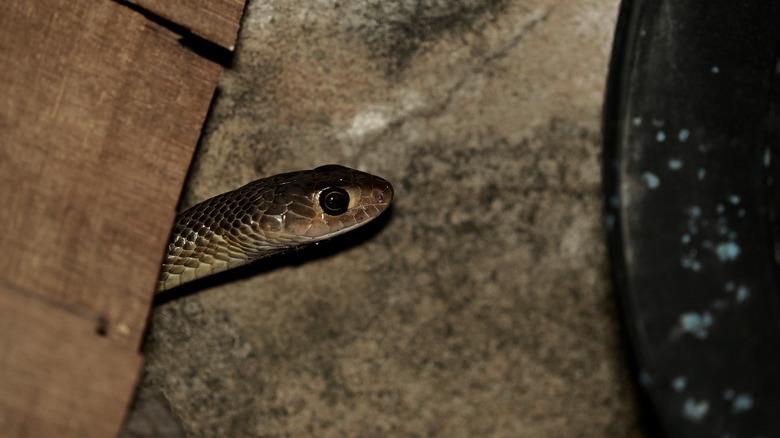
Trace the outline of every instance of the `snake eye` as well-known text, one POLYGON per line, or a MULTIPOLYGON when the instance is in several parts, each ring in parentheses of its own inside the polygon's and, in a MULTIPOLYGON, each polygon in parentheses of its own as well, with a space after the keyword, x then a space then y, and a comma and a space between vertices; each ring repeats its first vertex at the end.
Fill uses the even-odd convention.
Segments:
POLYGON ((319 202, 321 207, 325 213, 335 216, 345 213, 348 209, 350 197, 348 193, 344 190, 340 188, 329 188, 324 190, 320 193, 319 202))

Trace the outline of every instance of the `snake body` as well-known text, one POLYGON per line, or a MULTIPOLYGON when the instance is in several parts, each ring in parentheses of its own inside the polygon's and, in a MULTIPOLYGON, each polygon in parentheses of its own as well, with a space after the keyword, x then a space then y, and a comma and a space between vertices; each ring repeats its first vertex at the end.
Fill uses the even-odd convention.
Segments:
POLYGON ((381 214, 389 205, 393 197, 393 187, 388 181, 373 175, 338 165, 326 165, 310 170, 285 173, 254 181, 240 188, 211 198, 184 211, 177 216, 162 266, 157 292, 161 292, 196 279, 249 263, 265 257, 331 238, 363 225, 381 214))

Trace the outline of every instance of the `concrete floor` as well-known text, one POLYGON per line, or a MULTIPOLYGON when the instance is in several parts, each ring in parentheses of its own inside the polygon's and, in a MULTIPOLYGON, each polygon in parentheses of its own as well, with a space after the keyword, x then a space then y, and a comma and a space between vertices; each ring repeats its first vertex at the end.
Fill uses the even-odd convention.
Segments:
POLYGON ((210 279, 182 291, 156 307, 145 349, 148 357, 140 394, 169 407, 180 430, 189 437, 384 437, 642 437, 609 279, 600 190, 600 113, 618 4, 617 0, 431 1, 427 0, 310 2, 284 1, 249 1, 233 68, 225 73, 185 193, 182 207, 271 174, 336 162, 374 173, 394 182, 396 196, 391 213, 368 227, 315 248, 210 279))

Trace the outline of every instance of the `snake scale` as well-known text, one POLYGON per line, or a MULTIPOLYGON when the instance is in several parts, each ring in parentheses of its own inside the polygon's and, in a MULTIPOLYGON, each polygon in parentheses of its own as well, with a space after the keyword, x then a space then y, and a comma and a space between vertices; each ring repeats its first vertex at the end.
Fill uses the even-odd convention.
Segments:
POLYGON ((326 165, 310 170, 285 173, 257 180, 235 190, 213 197, 182 212, 177 216, 163 263, 157 289, 158 293, 197 279, 258 260, 271 255, 287 251, 337 236, 371 221, 388 208, 394 194, 392 185, 380 177, 338 165, 326 165))

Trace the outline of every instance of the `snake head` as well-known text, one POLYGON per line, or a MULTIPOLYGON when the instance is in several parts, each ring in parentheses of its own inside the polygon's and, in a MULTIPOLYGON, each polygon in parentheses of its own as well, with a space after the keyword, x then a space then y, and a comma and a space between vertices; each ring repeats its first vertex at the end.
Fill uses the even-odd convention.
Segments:
POLYGON ((392 185, 384 179, 370 174, 338 165, 324 165, 312 170, 283 175, 275 191, 274 199, 287 207, 282 214, 272 215, 266 210, 268 219, 276 222, 276 231, 287 235, 291 239, 301 238, 302 244, 331 238, 364 224, 378 216, 389 207, 394 194, 392 185))
POLYGON ((287 173, 257 180, 238 189, 214 197, 192 207, 179 214, 171 236, 158 285, 159 292, 199 278, 249 263, 274 254, 287 251, 336 236, 369 222, 386 210, 393 198, 393 187, 389 182, 379 177, 338 165, 325 165, 312 170, 287 173))

